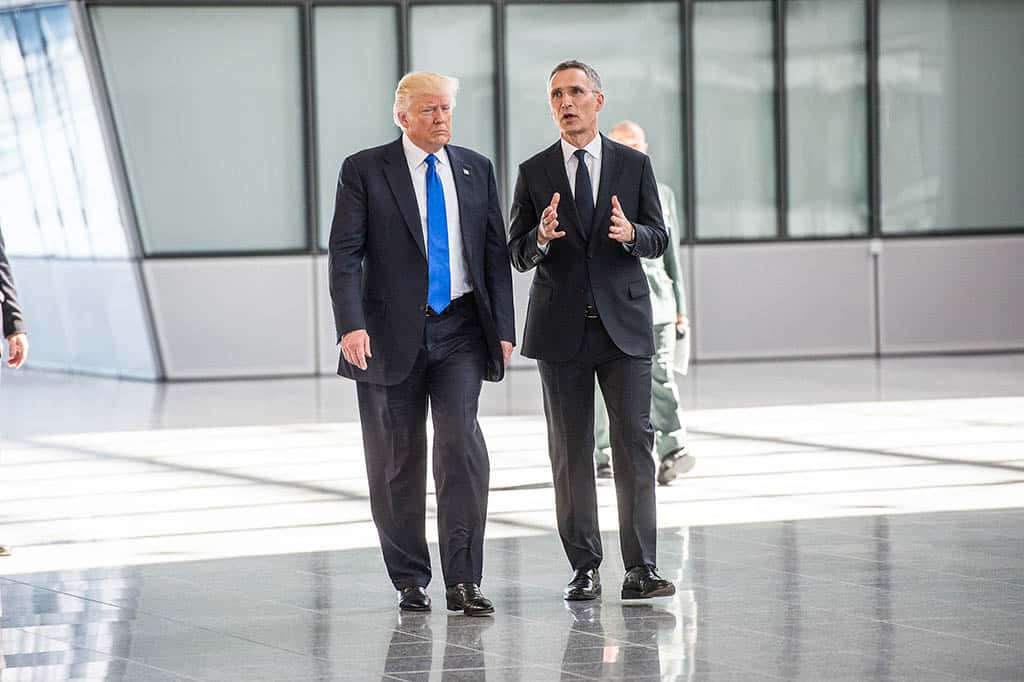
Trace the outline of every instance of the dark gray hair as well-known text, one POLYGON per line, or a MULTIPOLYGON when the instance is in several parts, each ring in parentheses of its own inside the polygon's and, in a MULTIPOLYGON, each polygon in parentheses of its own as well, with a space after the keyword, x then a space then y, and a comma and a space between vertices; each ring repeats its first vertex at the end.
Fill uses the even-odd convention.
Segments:
POLYGON ((594 68, 587 64, 577 60, 573 59, 564 61, 555 66, 549 75, 548 82, 559 72, 572 69, 578 69, 584 72, 597 92, 601 92, 603 89, 600 76, 594 68))

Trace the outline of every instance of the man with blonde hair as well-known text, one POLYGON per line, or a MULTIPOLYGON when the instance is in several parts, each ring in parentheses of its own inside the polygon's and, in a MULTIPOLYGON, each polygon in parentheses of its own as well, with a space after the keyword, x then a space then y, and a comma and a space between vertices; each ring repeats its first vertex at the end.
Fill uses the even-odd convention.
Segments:
POLYGON ((403 135, 393 142, 359 152, 343 160, 329 244, 329 281, 340 354, 338 374, 356 381, 371 504, 389 577, 398 591, 401 610, 429 611, 430 560, 425 535, 427 439, 426 424, 428 404, 434 427, 433 461, 440 554, 448 609, 475 616, 493 613, 493 605, 480 591, 489 473, 488 453, 476 416, 482 380, 501 381, 515 342, 511 271, 493 164, 481 154, 449 144, 458 80, 437 73, 417 72, 403 76, 396 89, 393 116, 403 135))

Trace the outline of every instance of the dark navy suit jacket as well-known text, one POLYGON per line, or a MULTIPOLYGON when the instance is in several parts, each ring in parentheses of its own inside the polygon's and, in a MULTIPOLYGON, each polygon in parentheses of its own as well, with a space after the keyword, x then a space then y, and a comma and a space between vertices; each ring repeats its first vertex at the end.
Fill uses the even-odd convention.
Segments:
MULTIPOLYGON (((409 373, 422 344, 428 283, 428 267, 421 220, 401 138, 391 143, 359 152, 344 160, 340 174, 329 244, 329 282, 338 340, 349 331, 367 329, 372 354, 365 372, 340 358, 338 374, 355 380, 387 385, 399 384, 409 373)), ((514 309, 506 233, 492 164, 486 157, 462 147, 447 144, 457 194, 464 253, 488 352, 485 380, 498 381, 504 376, 504 364, 499 340, 515 343, 514 309)))

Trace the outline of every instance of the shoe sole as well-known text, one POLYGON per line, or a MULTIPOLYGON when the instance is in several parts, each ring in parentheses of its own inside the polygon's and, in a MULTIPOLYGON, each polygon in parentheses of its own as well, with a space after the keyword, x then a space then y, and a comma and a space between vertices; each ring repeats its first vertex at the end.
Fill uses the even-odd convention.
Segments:
POLYGON ((693 469, 695 465, 695 458, 688 454, 674 460, 673 466, 663 473, 659 471, 658 480, 659 485, 665 486, 669 484, 680 476, 687 473, 693 469))
POLYGON ((643 593, 638 591, 622 589, 621 598, 625 600, 634 600, 673 596, 676 592, 675 585, 670 585, 648 593, 643 593))
POLYGON ((413 612, 420 612, 431 611, 431 605, 423 606, 415 606, 403 605, 399 605, 400 610, 404 611, 413 612))
POLYGON ((484 610, 480 610, 468 611, 463 608, 450 605, 447 605, 447 611, 452 612, 457 612, 462 611, 466 617, 477 617, 490 615, 494 613, 494 607, 484 610))

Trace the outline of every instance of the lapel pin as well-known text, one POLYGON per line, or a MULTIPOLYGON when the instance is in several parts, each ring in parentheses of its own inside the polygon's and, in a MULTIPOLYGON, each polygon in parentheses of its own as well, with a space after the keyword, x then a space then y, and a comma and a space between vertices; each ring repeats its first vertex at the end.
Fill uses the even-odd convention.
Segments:
POLYGON ((468 168, 462 168, 464 175, 469 176, 470 174, 470 172, 468 168))

